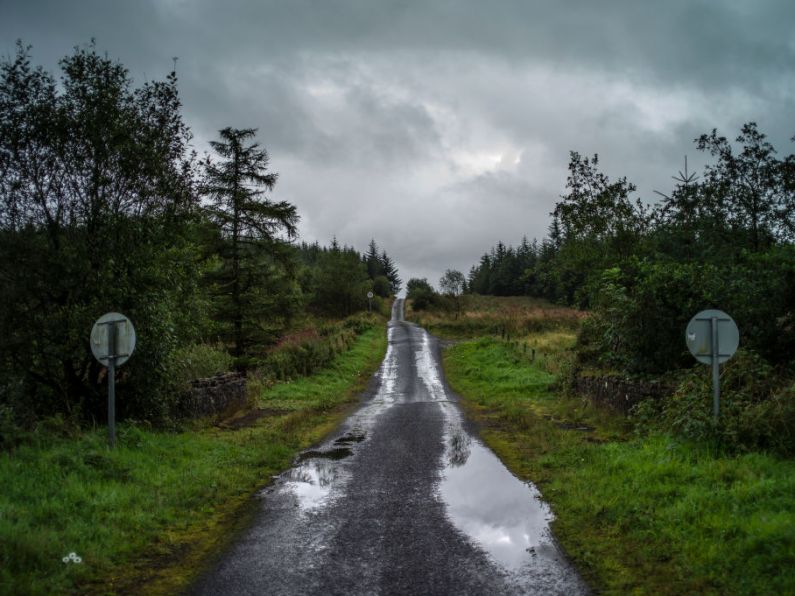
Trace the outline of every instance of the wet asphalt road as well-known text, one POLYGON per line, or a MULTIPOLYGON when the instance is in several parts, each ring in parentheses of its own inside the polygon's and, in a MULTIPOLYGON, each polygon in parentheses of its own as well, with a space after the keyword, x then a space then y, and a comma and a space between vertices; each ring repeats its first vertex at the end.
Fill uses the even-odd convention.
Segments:
POLYGON ((469 430, 440 371, 438 343, 422 329, 402 320, 402 301, 397 301, 389 327, 388 353, 361 406, 326 442, 305 454, 302 460, 259 494, 259 510, 252 525, 190 590, 192 594, 580 594, 588 590, 559 552, 547 528, 552 516, 534 488, 517 480, 469 430))

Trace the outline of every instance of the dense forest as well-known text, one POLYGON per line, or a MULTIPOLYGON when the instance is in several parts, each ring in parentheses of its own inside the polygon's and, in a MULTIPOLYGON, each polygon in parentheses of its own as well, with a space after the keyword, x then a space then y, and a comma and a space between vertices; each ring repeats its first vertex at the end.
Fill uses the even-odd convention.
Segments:
POLYGON ((211 144, 213 154, 200 158, 191 147, 192 134, 182 118, 176 75, 135 87, 125 67, 98 53, 93 43, 60 60, 61 78, 31 64, 29 49, 19 43, 16 55, 0 63, 0 422, 3 429, 29 426, 45 416, 62 415, 82 422, 101 421, 105 417, 104 370, 89 351, 88 336, 94 321, 106 311, 120 311, 133 320, 139 337, 134 358, 117 375, 121 416, 154 421, 168 419, 180 371, 204 375, 233 367, 246 372, 265 364, 270 349, 290 329, 311 320, 337 320, 381 305, 381 300, 397 293, 402 285, 394 262, 373 240, 364 254, 333 240, 329 247, 295 243, 299 215, 294 205, 269 198, 278 176, 269 170, 269 155, 255 140, 256 130, 225 128, 211 144), (368 305, 367 292, 377 295, 368 305))

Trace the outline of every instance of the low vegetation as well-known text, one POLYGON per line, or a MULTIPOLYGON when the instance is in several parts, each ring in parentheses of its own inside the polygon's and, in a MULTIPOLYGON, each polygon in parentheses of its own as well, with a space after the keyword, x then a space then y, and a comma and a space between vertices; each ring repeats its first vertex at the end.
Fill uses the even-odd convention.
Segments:
MULTIPOLYGON (((576 363, 576 333, 565 326, 503 338, 498 332, 454 344, 443 352, 447 380, 462 398, 470 416, 480 423, 482 437, 518 476, 536 483, 556 514, 555 535, 593 589, 610 593, 718 593, 745 594, 793 592, 795 582, 795 462, 753 442, 742 447, 714 440, 714 436, 682 433, 641 412, 630 418, 592 405, 584 397, 567 394, 561 389, 576 363)), ((749 390, 740 380, 750 365, 741 353, 728 392, 749 390)), ((680 393, 702 378, 708 383, 706 367, 699 367, 681 379, 680 393)), ((426 318, 440 330, 455 323, 454 315, 438 312, 426 318)), ((494 300, 483 312, 484 318, 505 310, 505 302, 520 303, 522 299, 494 300)), ((700 390, 688 403, 709 412, 710 392, 700 390)), ((672 416, 678 397, 650 407, 664 407, 672 416)))
POLYGON ((483 335, 498 335, 504 338, 521 338, 532 332, 555 330, 566 330, 570 333, 577 329, 585 314, 570 308, 556 306, 542 299, 535 299, 527 297, 492 297, 469 294, 452 299, 446 296, 436 296, 433 306, 419 308, 410 290, 407 311, 411 319, 438 336, 452 339, 471 338, 483 335), (460 305, 456 304, 453 300, 458 300, 460 305))
POLYGON ((204 558, 230 537, 250 500, 249 496, 273 475, 288 467, 298 451, 323 437, 344 417, 351 402, 383 358, 387 341, 382 324, 368 326, 345 350, 314 375, 282 383, 259 385, 251 410, 221 424, 169 432, 130 422, 120 425, 117 449, 107 449, 105 429, 83 430, 63 422, 63 418, 50 419, 17 448, 0 454, 0 568, 0 593, 33 594, 121 591, 146 584, 148 593, 174 593, 188 582, 204 558), (82 562, 62 561, 74 551, 82 562))

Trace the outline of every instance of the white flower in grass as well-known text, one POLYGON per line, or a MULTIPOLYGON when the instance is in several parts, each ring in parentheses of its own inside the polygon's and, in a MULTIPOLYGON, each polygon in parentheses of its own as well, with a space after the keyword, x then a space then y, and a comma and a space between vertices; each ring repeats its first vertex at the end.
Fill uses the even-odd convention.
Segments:
POLYGON ((66 564, 70 563, 71 562, 77 564, 83 563, 82 562, 82 558, 75 553, 76 552, 72 552, 67 555, 68 556, 63 557, 62 561, 66 564))

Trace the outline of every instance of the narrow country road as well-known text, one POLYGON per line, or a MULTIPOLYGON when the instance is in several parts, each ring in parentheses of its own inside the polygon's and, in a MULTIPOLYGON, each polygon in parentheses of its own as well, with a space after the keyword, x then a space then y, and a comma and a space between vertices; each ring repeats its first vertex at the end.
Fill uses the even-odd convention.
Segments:
POLYGON ((191 589, 190 594, 581 594, 588 590, 556 547, 547 527, 552 516, 534 488, 516 479, 470 431, 441 373, 438 344, 425 330, 402 320, 403 300, 397 300, 389 327, 389 345, 386 357, 360 408, 322 445, 304 454, 300 462, 260 493, 260 510, 252 526, 191 589))

